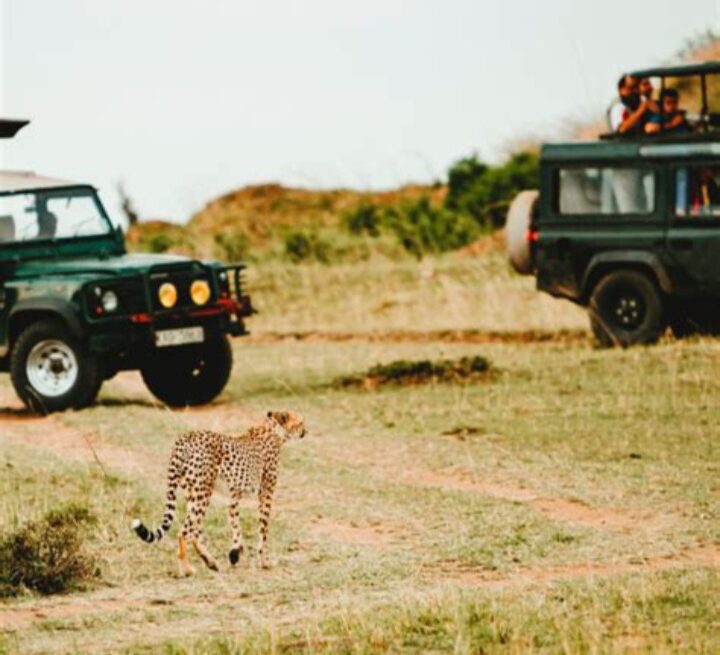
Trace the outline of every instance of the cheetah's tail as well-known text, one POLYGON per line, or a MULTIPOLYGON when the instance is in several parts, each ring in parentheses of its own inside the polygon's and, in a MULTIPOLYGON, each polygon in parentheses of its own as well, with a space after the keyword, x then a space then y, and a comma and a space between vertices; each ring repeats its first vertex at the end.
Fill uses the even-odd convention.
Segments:
POLYGON ((138 517, 132 521, 132 527, 140 539, 148 543, 152 543, 161 540, 166 532, 168 532, 174 520, 176 508, 176 491, 178 484, 178 480, 172 465, 169 472, 169 479, 166 500, 165 512, 161 526, 154 530, 149 530, 138 517))

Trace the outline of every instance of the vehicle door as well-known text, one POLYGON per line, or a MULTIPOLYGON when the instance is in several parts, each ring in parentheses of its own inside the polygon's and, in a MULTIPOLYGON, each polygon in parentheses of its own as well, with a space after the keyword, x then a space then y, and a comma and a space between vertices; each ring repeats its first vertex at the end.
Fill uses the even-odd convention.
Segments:
POLYGON ((554 191, 549 220, 543 222, 540 241, 545 249, 545 260, 567 261, 566 270, 571 266, 574 283, 579 291, 590 263, 597 256, 627 257, 629 261, 637 252, 661 257, 664 253, 665 218, 660 208, 660 177, 663 169, 651 162, 633 163, 588 163, 561 164, 555 167, 553 185, 554 191))
POLYGON ((672 201, 667 206, 668 218, 667 249, 673 268, 673 275, 684 292, 694 295, 720 295, 720 161, 706 160, 672 166, 672 201))

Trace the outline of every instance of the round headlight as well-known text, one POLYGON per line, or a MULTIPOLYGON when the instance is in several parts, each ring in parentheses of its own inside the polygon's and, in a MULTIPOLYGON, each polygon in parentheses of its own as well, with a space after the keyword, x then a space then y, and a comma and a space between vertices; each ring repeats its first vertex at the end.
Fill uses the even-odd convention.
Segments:
POLYGON ((166 308, 171 308, 177 303, 177 290, 174 284, 166 282, 159 287, 158 294, 158 298, 161 305, 166 308))
POLYGON ((195 280, 192 284, 190 290, 190 295, 193 301, 197 305, 203 305, 207 303, 210 298, 210 288, 208 282, 204 280, 195 280))
POLYGON ((103 309, 107 312, 112 312, 118 309, 118 298, 115 292, 108 290, 103 293, 101 297, 101 302, 103 309))

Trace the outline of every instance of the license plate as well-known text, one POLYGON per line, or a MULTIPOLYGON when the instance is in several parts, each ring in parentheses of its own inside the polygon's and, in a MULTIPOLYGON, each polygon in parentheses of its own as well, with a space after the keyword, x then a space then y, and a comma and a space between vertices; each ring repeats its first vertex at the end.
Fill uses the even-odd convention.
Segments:
POLYGON ((204 341, 204 331, 202 327, 190 327, 184 328, 155 331, 155 339, 156 347, 164 347, 181 345, 193 343, 199 343, 204 341))

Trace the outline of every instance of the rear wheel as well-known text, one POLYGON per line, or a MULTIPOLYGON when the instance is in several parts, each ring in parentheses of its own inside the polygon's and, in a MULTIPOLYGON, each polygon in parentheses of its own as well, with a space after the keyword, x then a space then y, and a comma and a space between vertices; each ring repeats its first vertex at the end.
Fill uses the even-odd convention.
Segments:
POLYGON ((589 305, 589 311, 591 327, 598 344, 604 347, 618 346, 623 347, 639 344, 651 344, 657 342, 665 327, 662 302, 658 289, 652 280, 646 275, 637 271, 627 270, 620 270, 608 274, 599 281, 592 292, 589 305))
POLYGON ((13 345, 10 363, 11 379, 17 394, 27 407, 36 412, 45 414, 70 408, 80 408, 91 404, 95 399, 103 382, 102 368, 97 357, 83 348, 81 343, 72 336, 64 323, 55 319, 46 319, 32 324, 23 330, 13 345))
POLYGON ((172 407, 180 407, 207 404, 222 392, 229 378, 232 367, 232 350, 225 336, 198 345, 176 346, 156 349, 149 355, 141 369, 141 374, 146 385, 153 395, 166 404, 172 407))

